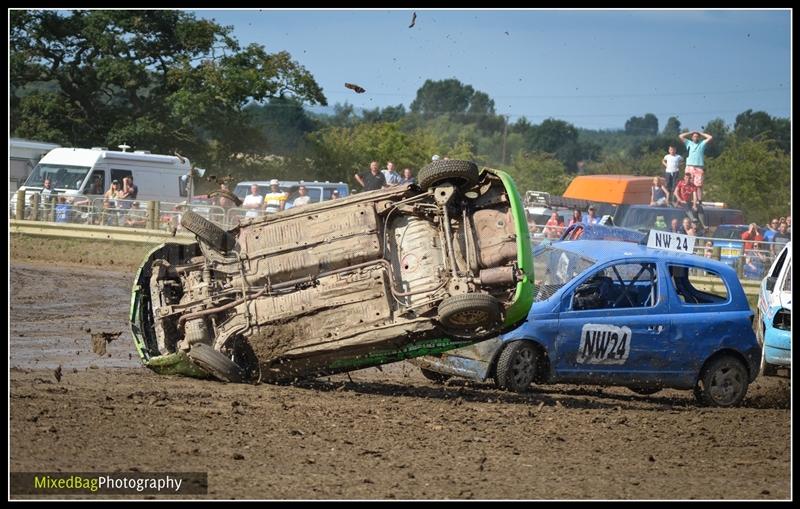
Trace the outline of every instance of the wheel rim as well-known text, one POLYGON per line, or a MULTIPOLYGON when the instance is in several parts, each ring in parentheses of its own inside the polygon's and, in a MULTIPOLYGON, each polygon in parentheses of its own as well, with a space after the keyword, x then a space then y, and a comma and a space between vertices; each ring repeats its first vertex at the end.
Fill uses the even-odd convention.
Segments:
POLYGON ((523 387, 529 385, 533 379, 534 363, 534 357, 533 352, 529 349, 526 348, 519 351, 512 362, 512 379, 516 387, 523 387))
POLYGON ((712 399, 718 403, 723 405, 732 403, 737 397, 745 383, 741 371, 734 366, 726 365, 716 371, 710 381, 709 393, 712 399))
POLYGON ((457 313, 450 318, 450 322, 454 325, 462 327, 468 327, 482 324, 486 322, 488 318, 488 312, 481 310, 468 310, 457 313))

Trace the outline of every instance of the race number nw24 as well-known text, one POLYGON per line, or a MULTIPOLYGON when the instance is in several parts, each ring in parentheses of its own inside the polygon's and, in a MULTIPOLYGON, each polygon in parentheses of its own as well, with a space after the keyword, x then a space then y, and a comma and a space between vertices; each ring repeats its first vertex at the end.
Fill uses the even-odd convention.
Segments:
POLYGON ((647 247, 687 253, 693 253, 695 241, 695 237, 683 234, 654 230, 650 230, 648 238, 647 247))
POLYGON ((585 324, 581 331, 581 339, 577 356, 577 363, 584 364, 596 364, 613 365, 624 364, 629 356, 632 336, 631 329, 625 326, 617 326, 602 324, 585 324))

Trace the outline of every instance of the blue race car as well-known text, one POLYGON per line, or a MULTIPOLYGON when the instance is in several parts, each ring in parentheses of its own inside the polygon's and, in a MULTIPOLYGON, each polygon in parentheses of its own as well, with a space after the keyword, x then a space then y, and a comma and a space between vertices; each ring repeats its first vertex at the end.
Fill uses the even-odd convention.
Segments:
POLYGON ((627 242, 578 240, 559 242, 536 250, 534 254, 534 272, 536 280, 536 298, 525 323, 509 333, 472 346, 414 360, 426 377, 439 382, 453 375, 479 381, 492 378, 499 387, 520 392, 525 391, 531 383, 572 383, 625 386, 640 394, 652 394, 663 388, 690 389, 701 404, 726 407, 739 404, 759 372, 761 349, 752 328, 753 315, 735 271, 724 263, 693 255, 652 248, 627 242))
POLYGON ((791 281, 791 241, 784 246, 761 284, 758 303, 758 319, 755 324, 758 340, 763 346, 763 353, 761 367, 761 373, 765 376, 789 375, 791 364, 791 281))

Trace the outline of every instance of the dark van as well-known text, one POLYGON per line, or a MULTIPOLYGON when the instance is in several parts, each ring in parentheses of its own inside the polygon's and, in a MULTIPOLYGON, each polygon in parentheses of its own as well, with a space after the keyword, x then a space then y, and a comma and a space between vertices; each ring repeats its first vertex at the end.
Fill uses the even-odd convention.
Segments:
MULTIPOLYGON (((668 229, 673 217, 680 222, 687 216, 684 208, 660 207, 645 205, 629 205, 622 213, 622 217, 615 216, 615 224, 623 227, 642 231, 651 229, 656 227, 659 216, 668 229)), ((712 231, 722 224, 745 224, 743 213, 740 210, 705 206, 704 211, 706 226, 712 231)))

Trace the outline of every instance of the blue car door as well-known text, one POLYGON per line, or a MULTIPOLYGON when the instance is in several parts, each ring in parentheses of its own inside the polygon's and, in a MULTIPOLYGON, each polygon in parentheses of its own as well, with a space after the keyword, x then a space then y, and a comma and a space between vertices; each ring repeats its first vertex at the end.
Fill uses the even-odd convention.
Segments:
POLYGON ((670 324, 667 298, 663 295, 664 277, 656 262, 649 260, 625 260, 607 264, 585 277, 564 294, 559 317, 559 330, 556 340, 555 372, 557 380, 584 383, 592 382, 627 385, 652 383, 660 367, 668 363, 670 324))

